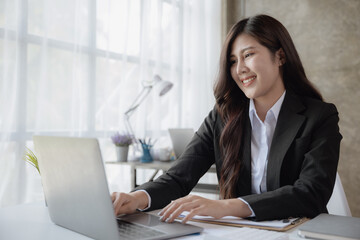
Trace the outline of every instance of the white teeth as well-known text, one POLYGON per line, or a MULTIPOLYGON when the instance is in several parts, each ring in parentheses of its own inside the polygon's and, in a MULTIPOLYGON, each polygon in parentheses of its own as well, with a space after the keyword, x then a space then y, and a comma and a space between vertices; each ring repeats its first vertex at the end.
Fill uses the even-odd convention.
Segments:
POLYGON ((243 81, 243 83, 247 83, 255 79, 256 77, 255 76, 251 78, 243 81))

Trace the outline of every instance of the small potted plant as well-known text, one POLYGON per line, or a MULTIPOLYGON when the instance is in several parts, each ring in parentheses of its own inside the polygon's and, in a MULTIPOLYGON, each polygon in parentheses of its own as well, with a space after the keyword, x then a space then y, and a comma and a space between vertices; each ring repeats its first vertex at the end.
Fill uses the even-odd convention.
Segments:
POLYGON ((117 157, 117 161, 122 162, 126 162, 128 157, 128 153, 129 147, 133 142, 133 138, 131 135, 125 134, 121 134, 118 132, 112 136, 111 137, 112 141, 115 145, 116 147, 117 157))

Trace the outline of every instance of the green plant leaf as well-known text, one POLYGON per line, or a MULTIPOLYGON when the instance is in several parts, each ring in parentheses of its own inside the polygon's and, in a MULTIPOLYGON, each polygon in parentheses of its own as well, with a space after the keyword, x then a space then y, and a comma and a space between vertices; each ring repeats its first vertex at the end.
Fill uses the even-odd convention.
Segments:
POLYGON ((40 172, 37 158, 35 154, 28 148, 26 148, 26 151, 24 156, 24 160, 36 168, 40 175, 40 172))

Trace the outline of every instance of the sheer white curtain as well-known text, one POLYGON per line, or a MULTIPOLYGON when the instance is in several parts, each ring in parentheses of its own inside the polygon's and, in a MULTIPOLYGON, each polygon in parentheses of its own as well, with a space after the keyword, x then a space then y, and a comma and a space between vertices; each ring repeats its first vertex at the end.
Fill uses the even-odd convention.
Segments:
MULTIPOLYGON (((174 87, 166 96, 159 98, 153 92, 130 119, 138 137, 166 138, 166 130, 170 127, 190 127, 197 129, 214 104, 212 93, 213 81, 216 75, 220 49, 220 0, 183 0, 100 0, 0 0, 0 179, 0 206, 15 204, 43 199, 40 177, 36 171, 22 160, 25 147, 33 149, 32 138, 33 134, 73 136, 89 136, 99 138, 104 160, 111 160, 115 158, 115 150, 109 138, 116 131, 124 131, 123 114, 142 88, 142 82, 151 81, 154 74, 159 74, 162 78, 174 82, 174 87)), ((109 172, 110 184, 119 184, 119 176, 126 177, 124 172, 109 172)))

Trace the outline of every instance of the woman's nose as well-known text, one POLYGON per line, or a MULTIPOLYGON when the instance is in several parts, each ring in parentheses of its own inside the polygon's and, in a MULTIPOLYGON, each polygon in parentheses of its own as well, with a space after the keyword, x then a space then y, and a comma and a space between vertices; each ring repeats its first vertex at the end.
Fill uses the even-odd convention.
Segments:
POLYGON ((246 73, 247 69, 246 65, 245 65, 244 61, 239 61, 238 60, 237 65, 236 71, 238 75, 240 75, 244 73, 246 73))

